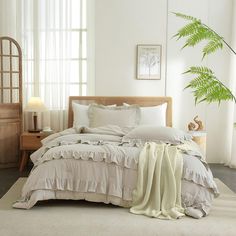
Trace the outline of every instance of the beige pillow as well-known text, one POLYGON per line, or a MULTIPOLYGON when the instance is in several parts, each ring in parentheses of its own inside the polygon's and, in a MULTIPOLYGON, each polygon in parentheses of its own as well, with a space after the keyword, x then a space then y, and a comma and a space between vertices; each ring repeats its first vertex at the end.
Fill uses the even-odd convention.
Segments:
MULTIPOLYGON (((73 102, 72 103, 73 114, 74 116, 73 123, 73 127, 81 126, 85 126, 87 127, 89 126, 89 122, 88 113, 89 105, 84 105, 73 102)), ((116 107, 116 104, 112 105, 108 105, 108 107, 116 107)))
POLYGON ((138 105, 134 105, 127 107, 122 106, 112 107, 108 107, 101 105, 93 104, 89 106, 88 114, 89 118, 89 123, 90 127, 97 127, 109 125, 116 125, 122 127, 134 127, 138 125, 139 124, 140 116, 140 109, 138 105))
POLYGON ((181 130, 174 128, 169 127, 153 126, 138 126, 131 131, 126 135, 123 137, 122 141, 125 142, 130 142, 135 144, 149 142, 151 141, 159 143, 164 142, 162 143, 178 144, 182 143, 187 140, 191 140, 192 136, 189 134, 181 130))

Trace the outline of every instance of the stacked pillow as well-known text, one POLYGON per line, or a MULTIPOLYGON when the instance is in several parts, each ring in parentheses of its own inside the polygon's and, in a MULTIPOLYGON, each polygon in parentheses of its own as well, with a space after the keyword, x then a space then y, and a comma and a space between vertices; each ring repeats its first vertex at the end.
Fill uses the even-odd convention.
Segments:
MULTIPOLYGON (((162 126, 166 126, 166 115, 167 103, 162 104, 157 106, 144 107, 140 107, 140 112, 141 117, 139 125, 153 125, 162 126)), ((123 103, 124 106, 130 106, 129 104, 123 103)))
POLYGON ((122 141, 125 142, 131 143, 136 145, 143 144, 146 142, 167 143, 176 145, 179 144, 183 143, 192 139, 191 135, 181 130, 174 128, 169 127, 153 126, 138 126, 132 130, 124 136, 123 137, 122 141))
POLYGON ((93 104, 89 105, 89 106, 76 103, 72 103, 73 112, 74 114, 74 118, 73 127, 79 126, 96 127, 108 125, 117 125, 123 127, 134 127, 138 125, 147 125, 166 126, 166 115, 167 103, 158 106, 146 107, 140 107, 137 105, 132 105, 124 104, 124 106, 120 106, 112 105, 108 106, 93 104))
MULTIPOLYGON (((73 116, 74 114, 73 121, 73 127, 80 126, 84 126, 89 127, 90 125, 90 123, 88 115, 89 106, 87 105, 83 105, 76 103, 73 102, 72 104, 73 116)), ((105 107, 116 107, 116 104, 107 106, 105 107)))
POLYGON ((108 125, 116 125, 122 127, 134 127, 138 125, 139 125, 140 119, 140 109, 138 105, 124 106, 111 107, 107 107, 102 105, 93 104, 89 107, 88 111, 88 115, 90 123, 89 122, 90 127, 96 127, 108 125))
POLYGON ((134 145, 142 145, 146 142, 168 143, 176 145, 192 139, 191 135, 183 131, 174 128, 166 127, 166 111, 167 105, 166 103, 158 106, 148 107, 140 107, 137 105, 132 105, 124 104, 124 106, 119 106, 113 105, 107 106, 95 104, 92 104, 88 106, 75 103, 72 104, 74 115, 74 120, 73 127, 84 126, 93 128, 105 126, 109 125, 113 125, 121 127, 133 127, 130 132, 123 136, 122 141, 130 143, 134 145))
POLYGON ((89 126, 88 111, 88 107, 87 105, 83 105, 76 103, 73 102, 72 104, 73 116, 74 116, 73 119, 73 127, 81 126, 85 126, 87 127, 89 126))

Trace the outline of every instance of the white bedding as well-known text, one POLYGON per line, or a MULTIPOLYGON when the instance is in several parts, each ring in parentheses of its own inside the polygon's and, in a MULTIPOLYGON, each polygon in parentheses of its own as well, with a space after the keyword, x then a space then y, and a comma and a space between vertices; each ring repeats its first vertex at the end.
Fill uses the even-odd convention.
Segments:
MULTIPOLYGON (((43 141, 44 145, 30 156, 34 166, 27 181, 22 190, 22 197, 12 207, 28 209, 34 206, 39 200, 54 199, 74 199, 72 200, 84 199, 90 201, 109 203, 121 206, 128 207, 132 206, 132 193, 136 186, 137 182, 137 175, 139 156, 142 147, 135 147, 126 143, 122 143, 122 136, 126 134, 130 129, 113 126, 94 129, 78 127, 61 132, 50 136, 43 141)), ((182 201, 182 205, 185 209, 186 214, 196 218, 199 218, 208 214, 210 210, 212 199, 219 194, 211 172, 206 163, 201 161, 201 156, 193 142, 192 149, 187 152, 183 153, 183 162, 182 187, 181 193, 182 201)))

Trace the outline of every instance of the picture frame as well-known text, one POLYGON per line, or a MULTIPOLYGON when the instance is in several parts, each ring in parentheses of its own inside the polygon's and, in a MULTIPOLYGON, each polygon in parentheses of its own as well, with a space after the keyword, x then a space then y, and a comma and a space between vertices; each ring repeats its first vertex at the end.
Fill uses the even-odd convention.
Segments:
POLYGON ((161 45, 149 45, 139 44, 141 45, 137 45, 137 79, 144 80, 160 80, 161 78, 161 45))

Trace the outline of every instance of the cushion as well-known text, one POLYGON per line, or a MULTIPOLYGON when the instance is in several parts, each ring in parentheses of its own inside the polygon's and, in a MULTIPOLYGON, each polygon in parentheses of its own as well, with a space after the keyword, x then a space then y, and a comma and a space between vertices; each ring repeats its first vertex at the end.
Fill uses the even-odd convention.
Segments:
MULTIPOLYGON (((83 105, 73 102, 72 103, 72 108, 74 116, 73 123, 73 127, 80 126, 84 126, 89 127, 89 120, 88 113, 89 105, 83 105)), ((117 105, 115 104, 114 105, 110 105, 107 107, 114 107, 117 105)))
MULTIPOLYGON (((166 126, 166 115, 167 103, 162 104, 157 106, 145 107, 140 107, 141 112, 140 125, 149 125, 162 126, 166 126)), ((123 103, 124 106, 129 106, 129 104, 123 103)))
POLYGON ((73 122, 73 127, 80 126, 89 126, 88 110, 88 106, 87 105, 83 105, 76 103, 73 102, 72 105, 73 113, 74 117, 73 122))
POLYGON ((152 141, 155 142, 161 143, 161 142, 173 144, 178 144, 182 143, 187 140, 191 140, 192 136, 189 134, 181 130, 174 128, 169 127, 153 126, 138 126, 131 131, 126 135, 123 137, 122 141, 125 142, 129 142, 137 144, 139 143, 143 144, 143 143, 152 141))
POLYGON ((140 120, 140 109, 138 105, 134 105, 125 107, 123 106, 112 107, 108 107, 101 105, 93 104, 89 106, 88 115, 89 113, 89 123, 90 127, 97 127, 109 125, 117 125, 121 127, 134 127, 138 125, 140 120))

